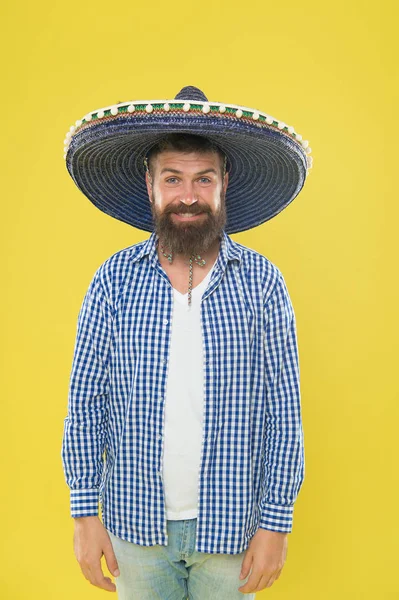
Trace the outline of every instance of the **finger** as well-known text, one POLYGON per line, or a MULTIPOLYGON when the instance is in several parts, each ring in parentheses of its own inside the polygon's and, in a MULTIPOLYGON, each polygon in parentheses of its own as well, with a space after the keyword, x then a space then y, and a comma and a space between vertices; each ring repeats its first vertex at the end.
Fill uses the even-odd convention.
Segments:
POLYGON ((251 552, 246 552, 242 564, 240 576, 240 579, 245 579, 249 573, 251 566, 253 557, 251 552))
POLYGON ((267 576, 263 576, 259 582, 257 587, 252 591, 257 592, 258 592, 262 590, 267 587, 270 587, 274 580, 273 577, 271 579, 268 574, 267 576))
POLYGON ((265 587, 267 588, 271 587, 276 579, 275 575, 272 575, 267 582, 265 587))
POLYGON ((238 588, 239 591, 243 593, 250 593, 254 591, 257 586, 263 575, 262 571, 252 570, 251 574, 247 582, 242 586, 238 588))
POLYGON ((107 566, 109 570, 115 577, 119 576, 120 572, 118 567, 118 563, 114 552, 111 540, 109 540, 109 543, 106 543, 103 549, 103 551, 107 566))
POLYGON ((94 585, 103 589, 110 591, 116 591, 116 587, 109 577, 105 577, 102 571, 101 567, 101 563, 96 563, 89 568, 89 572, 90 582, 94 585))

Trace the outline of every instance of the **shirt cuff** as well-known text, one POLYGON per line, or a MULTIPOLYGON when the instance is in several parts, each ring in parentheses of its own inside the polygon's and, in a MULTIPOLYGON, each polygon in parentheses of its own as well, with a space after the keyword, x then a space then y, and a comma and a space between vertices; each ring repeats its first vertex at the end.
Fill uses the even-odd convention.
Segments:
POLYGON ((75 518, 87 516, 97 516, 99 513, 99 488, 92 488, 90 489, 70 489, 70 509, 71 517, 75 518))
POLYGON ((261 517, 259 526, 262 528, 274 531, 289 533, 292 531, 293 519, 293 514, 294 506, 286 506, 264 503, 261 508, 261 517))

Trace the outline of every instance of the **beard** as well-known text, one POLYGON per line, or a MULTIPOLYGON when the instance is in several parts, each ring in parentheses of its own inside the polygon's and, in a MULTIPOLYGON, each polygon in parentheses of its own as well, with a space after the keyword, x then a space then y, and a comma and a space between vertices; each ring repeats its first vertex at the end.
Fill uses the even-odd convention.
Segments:
POLYGON ((154 193, 151 204, 154 227, 156 233, 164 245, 172 254, 197 255, 206 252, 221 235, 227 220, 225 201, 225 195, 223 190, 220 195, 220 204, 218 210, 215 212, 206 204, 199 201, 188 207, 180 202, 168 205, 161 213, 155 205, 156 201, 154 193), (200 217, 200 220, 180 222, 174 220, 170 213, 187 213, 194 214, 205 213, 205 216, 200 217))

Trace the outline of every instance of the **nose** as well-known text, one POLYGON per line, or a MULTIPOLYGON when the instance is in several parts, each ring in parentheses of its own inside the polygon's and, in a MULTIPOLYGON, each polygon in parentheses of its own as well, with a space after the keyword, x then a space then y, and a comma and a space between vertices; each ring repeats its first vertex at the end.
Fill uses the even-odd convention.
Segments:
POLYGON ((184 184, 184 187, 181 199, 181 203, 182 202, 187 205, 190 205, 197 201, 197 199, 195 196, 194 188, 193 183, 189 181, 184 184))

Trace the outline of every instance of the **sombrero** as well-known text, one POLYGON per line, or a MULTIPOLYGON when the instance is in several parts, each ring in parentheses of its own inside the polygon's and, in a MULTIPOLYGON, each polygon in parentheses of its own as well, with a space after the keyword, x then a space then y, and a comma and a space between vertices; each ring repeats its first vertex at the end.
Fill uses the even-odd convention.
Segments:
POLYGON ((66 136, 64 154, 68 171, 77 186, 95 206, 110 216, 145 231, 153 231, 154 224, 145 181, 144 159, 152 146, 167 134, 182 132, 203 136, 213 141, 226 154, 229 173, 229 182, 226 194, 226 233, 235 233, 250 229, 271 219, 291 203, 301 190, 312 166, 309 143, 290 126, 266 113, 248 107, 209 101, 200 89, 187 85, 172 99, 136 101, 125 102, 90 112, 72 126, 66 136))

